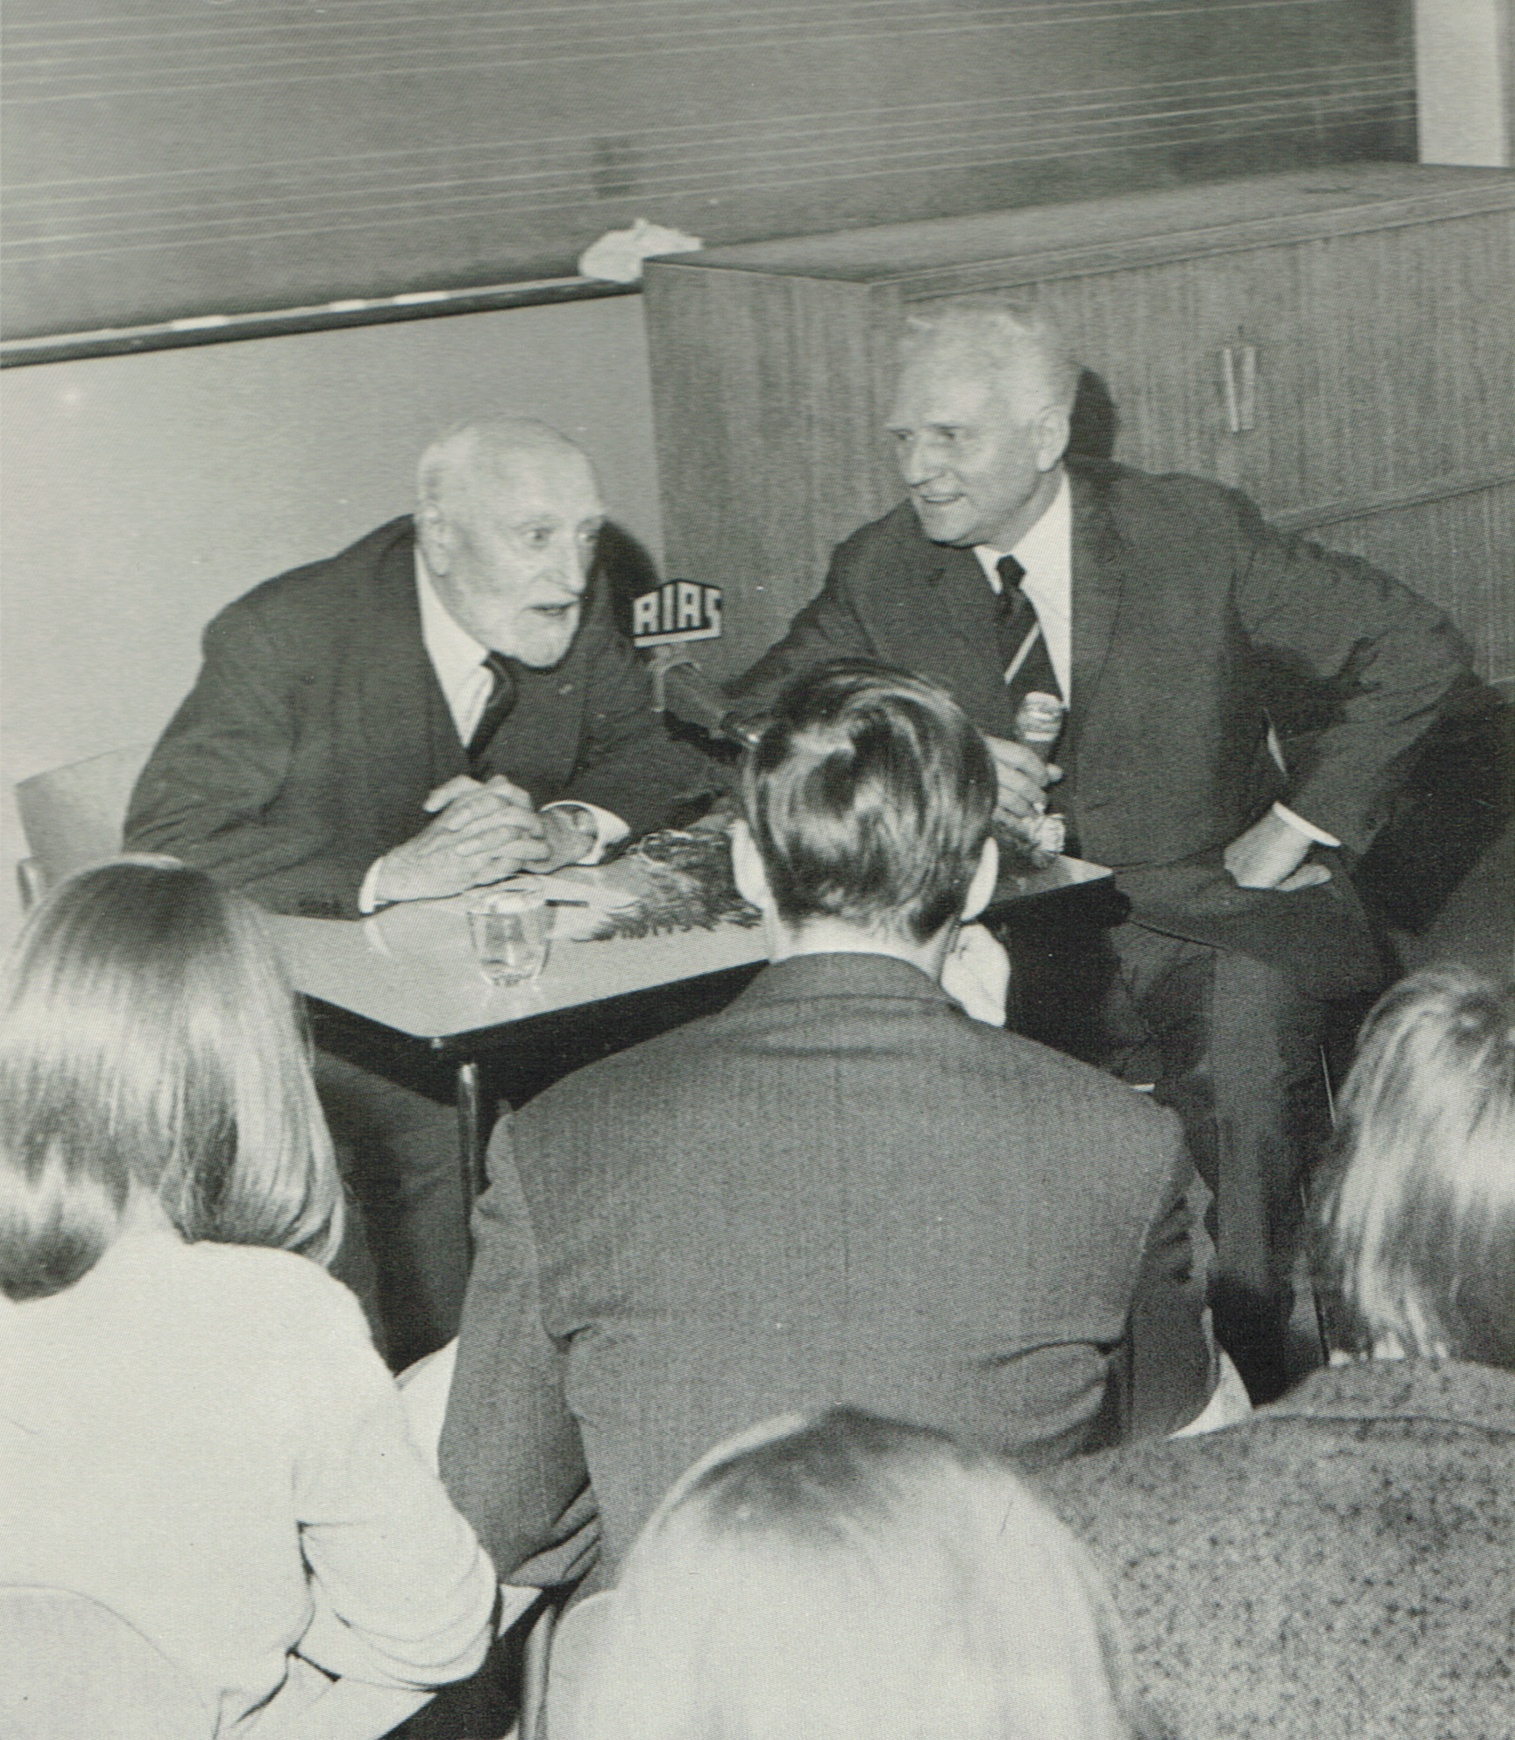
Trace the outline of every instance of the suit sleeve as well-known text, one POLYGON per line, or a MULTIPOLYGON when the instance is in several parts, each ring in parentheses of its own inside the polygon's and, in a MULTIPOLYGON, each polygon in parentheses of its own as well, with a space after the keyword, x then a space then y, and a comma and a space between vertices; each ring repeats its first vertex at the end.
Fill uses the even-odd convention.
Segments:
POLYGON ((1267 659, 1322 686, 1330 707, 1324 726, 1297 758, 1284 799, 1289 809, 1361 853, 1385 818, 1385 806, 1410 753, 1434 723, 1445 699, 1467 680, 1467 651, 1446 615, 1400 583, 1355 557, 1325 550, 1306 539, 1273 532, 1246 498, 1239 498, 1242 541, 1235 598, 1246 634, 1267 659))
POLYGON ((587 689, 584 732, 574 770, 557 799, 591 803, 624 819, 635 837, 663 824, 676 800, 718 790, 724 782, 713 763, 695 749, 670 737, 661 718, 653 712, 651 688, 645 665, 613 623, 607 602, 599 595, 583 626, 587 689))
POLYGON ((1130 1439, 1165 1436, 1195 1418, 1207 1404, 1219 1374, 1215 1351, 1204 1319, 1205 1291, 1203 1278, 1194 1274, 1188 1187, 1193 1174, 1176 1117, 1166 1111, 1168 1165, 1160 1198, 1145 1239, 1128 1324, 1123 1373, 1116 1375, 1128 1398, 1123 1436, 1130 1439))
POLYGON ((479 1534, 505 1581, 546 1586, 575 1581, 592 1565, 598 1553, 599 1525, 578 1430, 564 1396, 564 1353, 547 1334, 541 1319, 537 1250, 506 1117, 497 1125, 489 1150, 490 1185, 474 1210, 474 1260, 464 1306, 456 1367, 440 1444, 440 1469, 453 1501, 479 1534))
POLYGON ((325 916, 357 916, 357 892, 368 866, 367 856, 332 848, 323 816, 278 807, 287 782, 300 726, 302 680, 297 656, 243 600, 222 613, 205 630, 203 665, 196 684, 165 731, 136 784, 124 826, 127 849, 170 854, 243 891, 271 910, 325 916))
POLYGON ((835 550, 821 592, 793 618, 785 635, 742 676, 726 686, 728 696, 742 719, 755 719, 770 711, 777 694, 794 678, 824 662, 838 658, 874 659, 879 656, 852 599, 852 585, 860 565, 852 539, 835 550))

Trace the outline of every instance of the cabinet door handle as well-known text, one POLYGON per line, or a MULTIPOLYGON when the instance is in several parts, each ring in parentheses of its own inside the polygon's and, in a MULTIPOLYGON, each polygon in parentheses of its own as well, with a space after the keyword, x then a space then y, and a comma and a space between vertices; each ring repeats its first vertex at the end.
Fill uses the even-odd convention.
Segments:
POLYGON ((1256 398, 1256 347, 1249 344, 1237 347, 1225 346, 1222 350, 1222 381, 1228 428, 1233 435, 1253 430, 1255 426, 1256 398))

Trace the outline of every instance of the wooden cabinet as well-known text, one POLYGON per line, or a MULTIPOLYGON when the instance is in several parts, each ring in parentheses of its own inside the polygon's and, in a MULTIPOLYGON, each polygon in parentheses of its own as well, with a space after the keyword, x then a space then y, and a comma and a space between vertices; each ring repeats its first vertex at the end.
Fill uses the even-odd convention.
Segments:
POLYGON ((722 677, 747 667, 818 588, 833 544, 901 496, 882 432, 893 383, 895 338, 912 307, 964 291, 1010 289, 1043 299, 1108 392, 1118 425, 1113 456, 1144 469, 1188 471, 1245 488, 1277 523, 1366 554, 1448 608, 1473 642, 1486 675, 1515 674, 1515 175, 1502 171, 1360 164, 1116 198, 736 246, 648 263, 645 290, 669 572, 726 586, 726 637, 701 658, 722 677))

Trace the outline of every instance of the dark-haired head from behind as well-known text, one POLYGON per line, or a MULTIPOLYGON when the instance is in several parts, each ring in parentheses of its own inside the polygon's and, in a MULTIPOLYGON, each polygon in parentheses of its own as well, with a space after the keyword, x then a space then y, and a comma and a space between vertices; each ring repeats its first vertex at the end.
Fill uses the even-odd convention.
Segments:
POLYGON ((1455 968, 1420 972, 1392 987, 1371 1013, 1360 1036, 1358 1055, 1343 1091, 1336 1173, 1322 1209, 1322 1268, 1344 1311, 1343 1338, 1354 1352, 1457 1359, 1515 1370, 1515 986, 1455 968))
POLYGON ((842 1406, 808 1419, 790 1415, 744 1433, 714 1450, 674 1485, 629 1556, 567 1726, 574 1740, 872 1740, 895 1734, 915 1740, 1126 1740, 1160 1731, 1135 1708, 1124 1641, 1111 1605, 1082 1548, 1004 1462, 934 1431, 842 1406))
POLYGON ((982 737, 949 695, 929 682, 883 666, 851 660, 827 663, 804 674, 783 692, 743 769, 744 812, 780 921, 794 929, 816 920, 835 920, 919 946, 961 917, 989 837, 997 784, 993 763, 982 737))
POLYGON ((61 1292, 86 1274, 136 1216, 164 1217, 185 1239, 284 1247, 328 1262, 341 1235, 340 1185, 289 989, 259 915, 246 900, 170 859, 135 858, 80 872, 59 885, 30 916, 7 965, 0 1001, 0 1288, 16 1301, 61 1292))

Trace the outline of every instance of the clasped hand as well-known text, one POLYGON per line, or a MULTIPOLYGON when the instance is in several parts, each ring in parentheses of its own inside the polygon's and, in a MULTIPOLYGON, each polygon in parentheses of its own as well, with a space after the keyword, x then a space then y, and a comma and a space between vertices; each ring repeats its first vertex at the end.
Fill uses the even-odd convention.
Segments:
POLYGON ((387 853, 382 860, 374 893, 384 902, 445 897, 525 871, 547 872, 581 859, 592 843, 593 823, 575 809, 536 810, 528 793, 501 775, 483 783, 461 774, 429 793, 421 808, 435 817, 418 835, 387 853))

